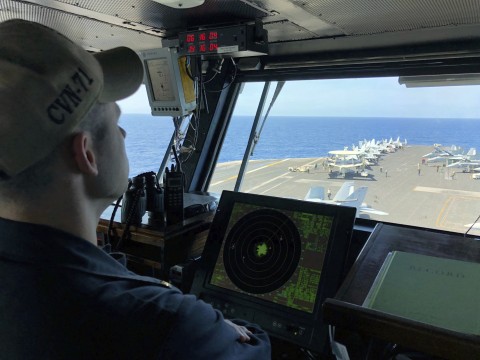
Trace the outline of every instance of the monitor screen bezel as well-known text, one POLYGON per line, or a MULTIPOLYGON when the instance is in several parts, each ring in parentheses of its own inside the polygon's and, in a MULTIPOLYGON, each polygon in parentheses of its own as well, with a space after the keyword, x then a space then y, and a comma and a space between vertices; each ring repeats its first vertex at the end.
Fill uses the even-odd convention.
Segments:
POLYGON ((345 265, 347 260, 352 230, 356 212, 355 208, 322 203, 317 203, 299 200, 227 191, 223 191, 209 234, 202 257, 200 266, 204 271, 203 285, 204 290, 222 297, 235 297, 237 301, 247 306, 251 305, 263 311, 270 311, 308 323, 314 322, 321 318, 321 306, 326 297, 333 297, 338 289, 345 274, 345 265), (319 286, 317 291, 315 304, 311 313, 242 293, 211 284, 211 280, 216 262, 222 248, 222 244, 224 240, 233 208, 236 203, 250 204, 265 208, 313 213, 333 217, 333 222, 323 263, 319 286))

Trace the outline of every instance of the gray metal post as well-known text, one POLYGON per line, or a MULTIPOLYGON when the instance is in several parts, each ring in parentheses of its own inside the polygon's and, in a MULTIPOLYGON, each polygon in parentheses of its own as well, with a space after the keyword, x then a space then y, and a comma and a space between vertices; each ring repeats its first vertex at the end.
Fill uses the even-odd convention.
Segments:
POLYGON ((253 145, 254 141, 257 131, 258 124, 263 110, 270 86, 270 82, 266 82, 263 90, 257 110, 251 130, 250 136, 248 142, 241 165, 236 182, 234 189, 235 192, 240 190, 244 175, 253 145))

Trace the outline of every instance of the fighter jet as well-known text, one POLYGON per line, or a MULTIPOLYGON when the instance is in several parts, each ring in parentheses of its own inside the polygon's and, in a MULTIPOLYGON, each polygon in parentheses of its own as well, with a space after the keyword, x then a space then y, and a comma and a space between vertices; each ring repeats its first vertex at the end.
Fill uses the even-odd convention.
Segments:
POLYGON ((314 186, 310 188, 303 200, 326 203, 340 205, 355 207, 357 210, 357 214, 361 214, 388 215, 388 213, 378 210, 372 208, 363 202, 369 187, 362 186, 355 189, 353 181, 345 181, 332 199, 325 198, 325 188, 321 186, 314 186))

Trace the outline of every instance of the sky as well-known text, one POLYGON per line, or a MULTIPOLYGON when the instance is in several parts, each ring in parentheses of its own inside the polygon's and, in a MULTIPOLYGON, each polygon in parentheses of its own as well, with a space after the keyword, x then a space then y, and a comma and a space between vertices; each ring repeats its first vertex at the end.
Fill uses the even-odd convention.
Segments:
MULTIPOLYGON (((347 79, 292 81, 285 84, 271 111, 269 116, 315 116, 368 117, 459 118, 475 118, 480 119, 480 86, 447 86, 431 88, 408 88, 398 83, 398 78, 370 78, 368 79, 347 79)), ((263 83, 246 83, 238 100, 234 115, 254 115, 263 87, 263 83)), ((143 84, 137 93, 119 103, 123 113, 136 113, 151 114, 145 87, 143 84)), ((276 83, 271 83, 267 107, 274 91, 276 83)))

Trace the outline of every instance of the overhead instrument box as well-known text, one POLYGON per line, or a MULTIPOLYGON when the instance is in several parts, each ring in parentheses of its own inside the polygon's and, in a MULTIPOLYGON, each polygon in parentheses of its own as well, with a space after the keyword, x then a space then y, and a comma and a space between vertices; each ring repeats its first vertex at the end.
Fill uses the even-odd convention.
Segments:
POLYGON ((260 23, 252 25, 238 25, 227 27, 215 28, 183 32, 179 34, 179 54, 194 56, 202 55, 214 57, 244 57, 264 55, 268 55, 268 39, 267 32, 260 23))
POLYGON ((186 57, 178 55, 177 48, 162 48, 145 51, 140 54, 144 65, 145 73, 144 81, 151 108, 152 115, 165 116, 184 116, 196 109, 196 97, 194 85, 194 81, 188 76, 187 70, 186 57))

